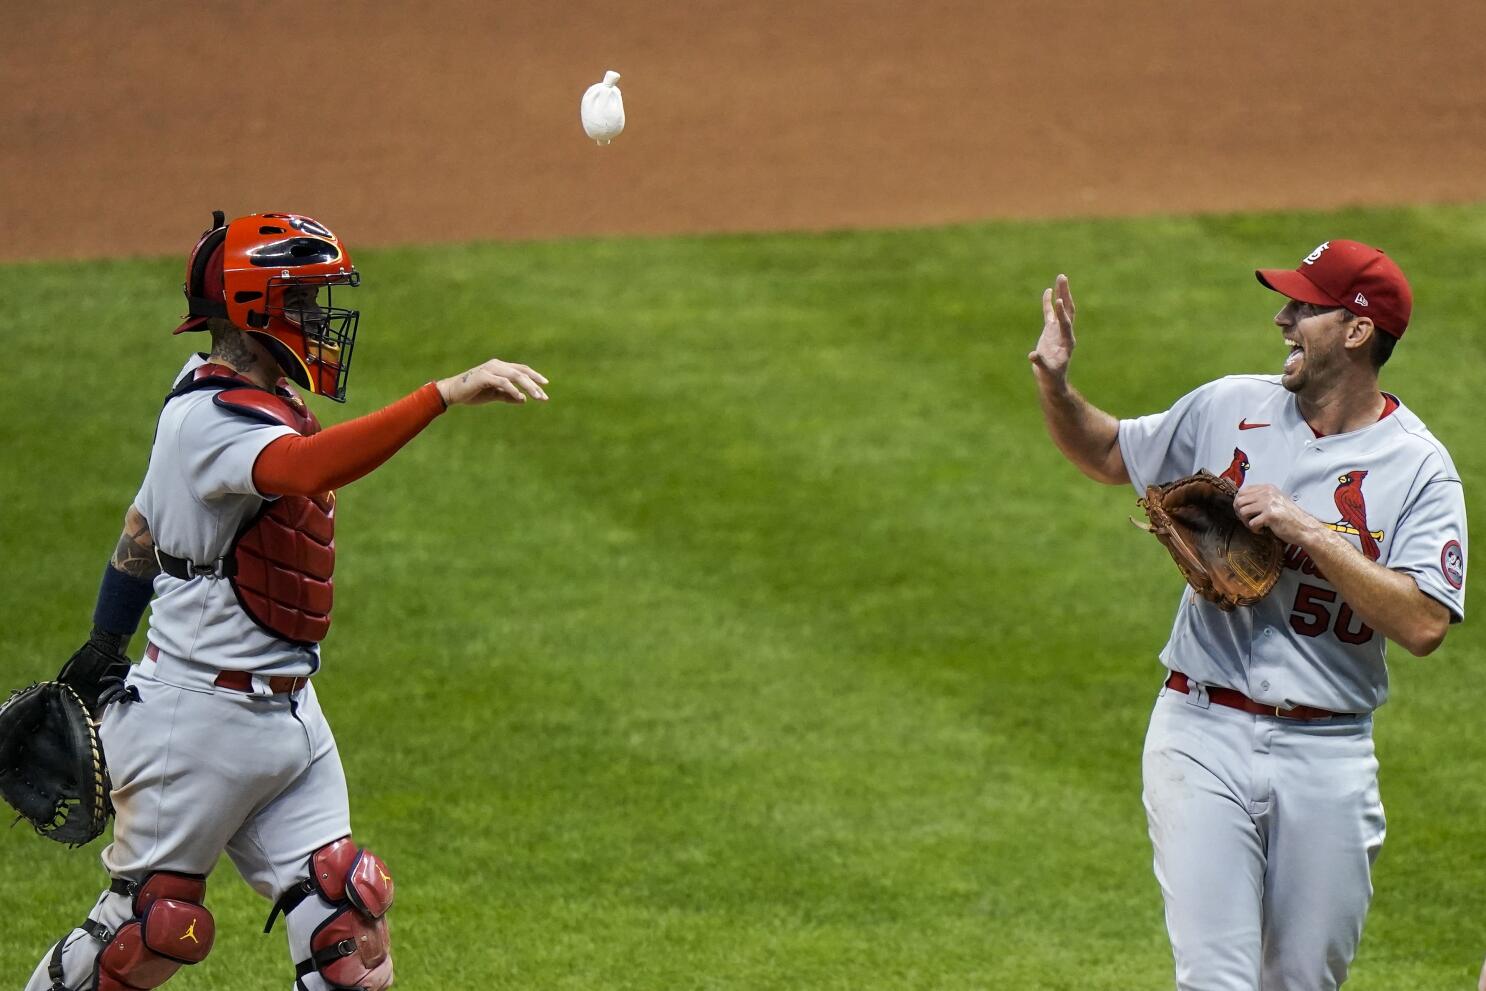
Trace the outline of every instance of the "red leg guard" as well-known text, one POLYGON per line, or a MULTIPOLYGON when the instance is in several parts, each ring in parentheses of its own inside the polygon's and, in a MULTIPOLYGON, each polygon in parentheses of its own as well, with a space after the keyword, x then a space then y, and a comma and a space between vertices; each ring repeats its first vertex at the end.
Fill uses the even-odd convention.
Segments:
POLYGON ((332 904, 349 900, 371 918, 380 918, 392 906, 394 886, 385 864, 375 853, 357 847, 351 837, 344 837, 312 853, 310 860, 314 885, 326 900, 332 904))
POLYGON ((163 984, 183 965, 200 962, 211 951, 215 933, 213 917, 204 905, 205 878, 157 872, 137 886, 128 886, 134 895, 135 917, 120 927, 100 952, 96 966, 96 991, 148 991, 163 984))
POLYGON ((333 912, 315 927, 310 938, 311 957, 296 964, 298 978, 316 971, 336 991, 382 991, 392 985, 393 971, 386 914, 393 902, 394 883, 384 862, 371 851, 358 848, 350 837, 344 837, 312 853, 309 863, 311 875, 306 884, 333 912))
POLYGON ((303 973, 315 968, 332 988, 360 991, 380 991, 391 986, 393 979, 393 964, 390 953, 390 940, 386 919, 369 919, 358 909, 348 904, 318 926, 311 939, 312 957, 303 973))

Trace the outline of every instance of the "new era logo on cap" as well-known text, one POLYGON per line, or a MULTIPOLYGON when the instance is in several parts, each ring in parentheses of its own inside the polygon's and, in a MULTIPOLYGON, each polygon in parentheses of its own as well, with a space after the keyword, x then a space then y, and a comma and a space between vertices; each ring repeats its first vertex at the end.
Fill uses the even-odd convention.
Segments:
POLYGON ((1318 305, 1363 310, 1378 328, 1396 338, 1402 336, 1408 324, 1412 307, 1412 291, 1401 269, 1381 250, 1356 241, 1333 239, 1322 243, 1306 256, 1295 270, 1256 269, 1256 277, 1263 285, 1296 301, 1318 305))

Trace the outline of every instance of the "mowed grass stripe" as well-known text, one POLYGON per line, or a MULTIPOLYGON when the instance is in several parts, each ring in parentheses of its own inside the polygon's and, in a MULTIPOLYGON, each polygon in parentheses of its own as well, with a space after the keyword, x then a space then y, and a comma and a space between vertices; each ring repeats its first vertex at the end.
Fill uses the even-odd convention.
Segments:
MULTIPOLYGON (((1036 297, 1056 272, 1069 271, 1081 312, 1077 383, 1118 414, 1152 411, 1216 374, 1278 367, 1274 298, 1249 281, 1254 264, 1283 264, 1329 233, 1383 242, 1416 274, 1421 314, 1385 378, 1449 443, 1470 487, 1483 454, 1465 398, 1480 391, 1474 318, 1483 289, 1458 253, 1481 240, 1486 210, 1442 208, 1325 215, 994 225, 907 232, 501 245, 361 253, 363 325, 348 408, 318 407, 328 421, 365 411, 490 352, 529 362, 553 377, 550 407, 452 413, 374 476, 342 493, 341 605, 320 689, 345 753, 358 832, 391 860, 403 889, 395 920, 401 985, 521 988, 1123 988, 1170 986, 1170 968, 1138 794, 1140 736, 1160 672, 1154 660, 1180 589, 1170 564, 1124 521, 1134 494, 1092 485, 1063 463, 1044 436, 1024 358, 1041 322, 1036 297)), ((82 633, 97 571, 141 471, 159 395, 183 354, 165 332, 177 311, 174 261, 0 268, 0 296, 11 302, 18 385, 0 398, 0 433, 11 461, 36 467, 4 477, 3 546, 35 549, 35 576, 3 599, 4 669, 15 684, 48 672, 82 633), (62 331, 79 326, 104 345, 81 370, 90 401, 63 393, 62 331)), ((1351 987, 1432 987, 1465 981, 1479 947, 1473 923, 1481 745, 1472 717, 1479 643, 1468 624, 1429 662, 1394 657, 1398 698, 1378 720, 1391 838, 1378 867, 1378 898, 1351 987)), ((0 979, 18 985, 41 950, 87 903, 101 878, 91 853, 68 855, 16 830, 0 840, 8 864, 0 892, 25 909, 0 938, 0 979)), ((210 962, 175 979, 186 987, 248 989, 284 972, 282 942, 255 934, 264 907, 223 869, 210 894, 223 931, 210 962)))

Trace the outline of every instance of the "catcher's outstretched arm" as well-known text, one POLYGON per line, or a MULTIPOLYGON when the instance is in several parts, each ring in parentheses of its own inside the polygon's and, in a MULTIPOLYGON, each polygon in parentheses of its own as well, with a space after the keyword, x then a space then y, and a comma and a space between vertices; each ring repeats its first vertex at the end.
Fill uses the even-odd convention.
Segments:
POLYGON ((1130 480, 1118 443, 1118 421, 1114 417, 1092 405, 1068 383, 1068 368, 1075 345, 1074 326, 1075 309, 1067 276, 1059 275, 1054 286, 1044 291, 1042 298, 1044 325, 1036 346, 1028 355, 1039 389, 1039 399, 1050 436, 1063 454, 1088 477, 1107 484, 1128 484, 1130 480))
POLYGON ((307 496, 332 491, 357 480, 376 469, 447 409, 435 383, 430 383, 379 411, 336 425, 309 436, 284 436, 270 442, 260 453, 253 467, 253 484, 263 493, 307 496))
POLYGON ((311 436, 284 436, 272 441, 261 451, 253 467, 253 483, 261 493, 308 496, 330 491, 354 482, 380 466, 447 409, 455 405, 481 405, 493 402, 524 403, 528 397, 545 402, 547 377, 525 365, 493 358, 458 376, 432 382, 376 412, 331 427, 311 436))

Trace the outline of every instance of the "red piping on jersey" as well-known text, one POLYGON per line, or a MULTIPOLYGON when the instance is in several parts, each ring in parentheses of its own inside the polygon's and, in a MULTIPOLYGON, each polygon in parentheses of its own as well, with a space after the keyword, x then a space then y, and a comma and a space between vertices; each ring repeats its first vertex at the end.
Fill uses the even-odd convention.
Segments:
POLYGON ((313 496, 332 491, 360 478, 379 467, 447 408, 435 384, 430 383, 380 410, 307 436, 283 436, 269 443, 259 454, 253 468, 253 483, 263 494, 313 496))
MULTIPOLYGON (((1400 401, 1392 395, 1385 392, 1380 393, 1384 400, 1384 407, 1378 419, 1379 422, 1390 415, 1400 407, 1400 401)), ((1310 428, 1317 439, 1324 438, 1326 435, 1317 430, 1307 422, 1307 426, 1310 428)))

